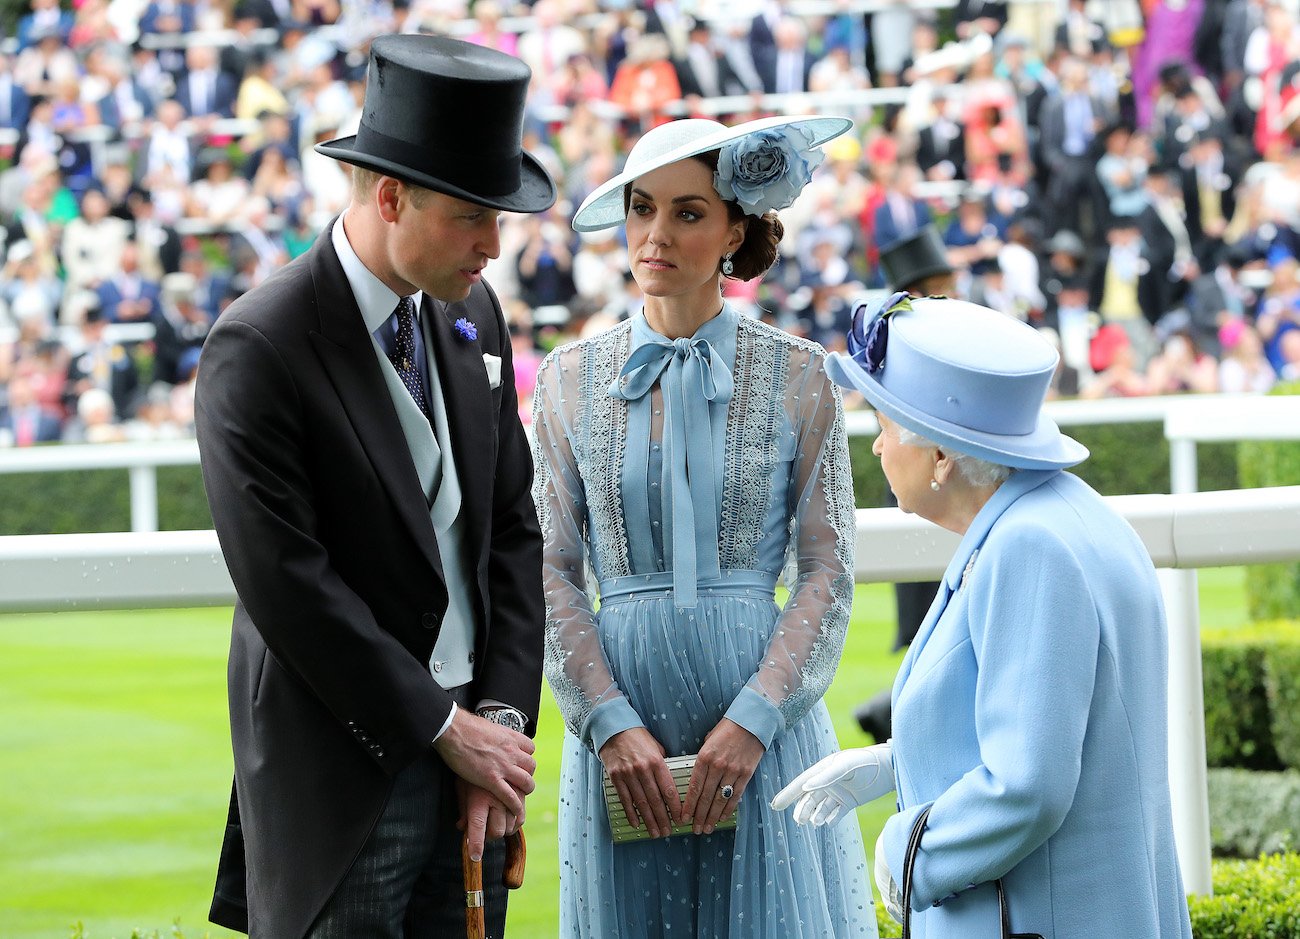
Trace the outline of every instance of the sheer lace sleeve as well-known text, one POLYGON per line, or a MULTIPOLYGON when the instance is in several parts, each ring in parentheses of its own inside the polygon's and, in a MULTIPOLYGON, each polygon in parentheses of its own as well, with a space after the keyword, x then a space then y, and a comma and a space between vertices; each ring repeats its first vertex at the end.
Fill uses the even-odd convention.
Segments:
POLYGON ((540 367, 534 399, 534 494, 544 541, 542 577, 546 603, 545 673, 568 729, 596 751, 614 734, 642 723, 617 686, 599 640, 592 601, 587 588, 587 513, 586 492, 576 455, 581 439, 581 414, 585 392, 579 385, 581 346, 567 346, 549 355, 540 367))
POLYGON ((791 541, 798 572, 790 597, 776 623, 762 664, 728 710, 728 717, 750 730, 766 744, 778 733, 795 723, 822 697, 831 682, 843 648, 852 603, 856 523, 841 394, 822 369, 826 354, 816 345, 801 343, 791 351, 785 405, 796 436, 797 448, 790 489, 791 541))

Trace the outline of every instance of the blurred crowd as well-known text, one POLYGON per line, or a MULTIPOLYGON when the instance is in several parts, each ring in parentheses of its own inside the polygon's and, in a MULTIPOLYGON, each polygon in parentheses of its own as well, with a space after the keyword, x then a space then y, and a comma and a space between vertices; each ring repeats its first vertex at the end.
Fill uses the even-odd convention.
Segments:
POLYGON ((72 0, 33 0, 7 26, 0 68, 0 445, 166 438, 191 434, 194 378, 205 334, 226 305, 306 249, 349 199, 346 166, 313 152, 313 144, 357 130, 369 39, 385 32, 445 32, 519 56, 534 69, 525 142, 560 182, 561 198, 551 212, 503 219, 502 252, 487 272, 509 315, 524 414, 540 356, 558 342, 615 324, 641 305, 617 231, 576 236, 568 221, 585 194, 615 173, 640 132, 676 116, 706 116, 730 122, 780 111, 842 113, 857 120, 855 133, 834 141, 803 198, 783 214, 782 260, 762 283, 729 283, 730 300, 749 313, 834 348, 841 347, 854 303, 887 284, 879 251, 931 224, 941 236, 961 293, 1046 330, 1063 352, 1056 394, 1089 397, 1204 391, 1261 391, 1300 373, 1300 0, 744 0, 350 0, 72 0))

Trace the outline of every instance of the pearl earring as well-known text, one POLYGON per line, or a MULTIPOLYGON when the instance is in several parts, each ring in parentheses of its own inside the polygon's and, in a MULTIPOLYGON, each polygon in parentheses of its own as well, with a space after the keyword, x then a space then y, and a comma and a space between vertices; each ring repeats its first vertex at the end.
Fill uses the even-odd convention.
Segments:
POLYGON ((723 258, 721 265, 721 272, 727 276, 731 276, 734 270, 734 265, 732 261, 732 256, 733 252, 728 252, 723 258))
POLYGON ((937 480, 932 478, 930 482, 930 487, 933 491, 938 492, 941 488, 941 484, 937 480))

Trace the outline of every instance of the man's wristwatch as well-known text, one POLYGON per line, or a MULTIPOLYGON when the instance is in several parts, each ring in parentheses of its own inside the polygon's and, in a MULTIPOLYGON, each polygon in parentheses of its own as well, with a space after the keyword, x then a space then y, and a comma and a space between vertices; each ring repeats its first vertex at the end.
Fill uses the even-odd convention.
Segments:
POLYGON ((477 716, 520 733, 524 733, 527 721, 523 713, 514 708, 506 706, 494 707, 479 708, 476 712, 477 716))

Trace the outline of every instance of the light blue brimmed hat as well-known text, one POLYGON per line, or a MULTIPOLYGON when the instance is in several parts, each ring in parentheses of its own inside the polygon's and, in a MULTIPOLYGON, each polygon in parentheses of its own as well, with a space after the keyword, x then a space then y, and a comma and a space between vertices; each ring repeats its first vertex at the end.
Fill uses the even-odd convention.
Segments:
MULTIPOLYGON (((591 232, 625 223, 624 186, 651 171, 705 152, 743 145, 752 145, 750 166, 759 169, 761 175, 748 181, 738 174, 733 192, 721 192, 725 198, 736 198, 748 212, 745 196, 760 197, 775 188, 778 207, 789 204, 807 182, 813 168, 821 162, 822 154, 816 149, 854 126, 848 118, 829 116, 778 116, 758 119, 731 127, 709 119, 694 118, 671 121, 654 128, 642 136, 629 152, 623 171, 591 192, 574 215, 572 227, 579 232, 591 232), (773 175, 764 175, 768 168, 780 170, 773 175)), ((729 171, 724 162, 719 172, 729 171)))
POLYGON ((939 445, 998 464, 1023 469, 1054 469, 1075 465, 1089 456, 1086 448, 1062 432, 1041 410, 1059 357, 1053 345, 1031 327, 995 310, 965 301, 942 298, 912 299, 898 292, 884 301, 858 305, 848 340, 849 354, 830 355, 825 370, 835 383, 857 390, 891 420, 939 445))

